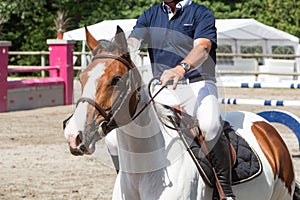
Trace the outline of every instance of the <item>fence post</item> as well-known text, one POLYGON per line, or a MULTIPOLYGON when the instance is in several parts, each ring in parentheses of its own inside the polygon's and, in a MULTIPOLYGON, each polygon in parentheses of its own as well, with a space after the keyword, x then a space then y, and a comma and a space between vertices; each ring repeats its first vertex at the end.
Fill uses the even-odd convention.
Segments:
POLYGON ((1 85, 0 94, 0 112, 6 112, 7 110, 7 92, 8 88, 7 84, 8 70, 8 54, 9 46, 11 46, 11 42, 9 41, 0 41, 0 87, 1 85))
POLYGON ((64 81, 64 103, 65 105, 72 104, 73 102, 73 80, 74 76, 73 61, 73 55, 74 45, 75 41, 63 40, 51 39, 47 39, 47 43, 49 46, 49 53, 50 51, 49 60, 50 66, 55 67, 59 66, 59 71, 57 70, 50 70, 50 77, 59 77, 63 79, 64 81))

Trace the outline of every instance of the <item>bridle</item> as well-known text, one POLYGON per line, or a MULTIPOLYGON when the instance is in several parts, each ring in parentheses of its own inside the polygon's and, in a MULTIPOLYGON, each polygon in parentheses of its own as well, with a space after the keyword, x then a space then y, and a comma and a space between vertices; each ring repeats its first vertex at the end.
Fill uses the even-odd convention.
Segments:
MULTIPOLYGON (((126 89, 122 91, 117 99, 113 104, 114 105, 110 108, 108 109, 104 109, 97 103, 92 99, 88 97, 82 97, 77 100, 76 107, 81 103, 87 102, 89 104, 94 107, 105 120, 104 121, 100 123, 99 127, 103 127, 105 131, 103 131, 104 136, 105 136, 113 129, 112 124, 114 123, 114 119, 113 115, 112 110, 111 108, 116 107, 118 107, 121 103, 124 96, 124 93, 126 93, 128 88, 126 88, 126 89)), ((111 59, 119 61, 127 67, 128 71, 132 70, 134 68, 133 63, 128 62, 125 58, 118 56, 107 54, 98 54, 100 55, 95 55, 92 60, 93 61, 99 59, 111 59)), ((63 129, 65 129, 66 125, 73 115, 73 114, 63 121, 63 129)), ((137 101, 136 104, 138 103, 137 101)))
MULTIPOLYGON (((76 108, 77 107, 79 103, 83 103, 86 102, 90 105, 94 107, 105 120, 101 122, 98 126, 99 128, 101 127, 103 131, 102 132, 100 136, 105 137, 109 132, 115 128, 117 126, 112 124, 115 122, 114 118, 113 107, 117 107, 121 105, 122 101, 124 98, 127 91, 128 87, 121 92, 119 96, 113 104, 109 109, 104 109, 92 99, 87 97, 83 97, 79 98, 76 104, 76 108)), ((95 55, 92 61, 96 60, 97 59, 113 59, 118 61, 122 63, 127 67, 128 71, 129 72, 135 68, 132 63, 129 62, 125 59, 119 56, 105 54, 101 54, 99 55, 95 55)), ((154 100, 154 99, 165 87, 166 86, 161 87, 152 97, 150 90, 151 83, 155 80, 159 79, 159 77, 155 77, 150 80, 150 81, 148 85, 148 89, 150 98, 142 108, 133 116, 131 118, 132 121, 136 119, 154 100)), ((176 128, 170 126, 161 121, 164 125, 172 129, 177 131, 181 130, 190 129, 196 126, 197 123, 193 123, 195 124, 191 127, 187 128, 180 128, 176 127, 176 128)), ((63 121, 63 129, 65 129, 66 125, 73 115, 73 114, 63 121)), ((139 98, 137 99, 136 105, 138 104, 139 98)), ((136 89, 139 94, 139 88, 136 89)), ((99 132, 98 130, 98 134, 100 134, 99 132)))
MULTIPOLYGON (((92 99, 87 97, 83 97, 79 98, 76 104, 76 108, 81 101, 82 103, 86 102, 93 106, 99 112, 101 116, 103 116, 105 120, 109 123, 111 120, 112 114, 110 111, 107 115, 107 111, 108 110, 104 109, 92 99)), ((93 61, 99 59, 113 59, 118 61, 122 63, 127 67, 128 71, 133 69, 134 68, 131 63, 130 63, 122 57, 108 54, 102 54, 98 55, 95 55, 92 60, 93 61)), ((122 96, 122 94, 119 95, 122 96)))

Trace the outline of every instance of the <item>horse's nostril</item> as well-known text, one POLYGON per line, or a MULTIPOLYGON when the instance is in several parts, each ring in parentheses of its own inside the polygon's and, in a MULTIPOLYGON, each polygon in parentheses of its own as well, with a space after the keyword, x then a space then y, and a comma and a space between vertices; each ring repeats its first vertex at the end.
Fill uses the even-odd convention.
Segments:
POLYGON ((70 150, 72 154, 77 156, 81 155, 80 156, 84 154, 86 150, 85 146, 83 144, 83 140, 82 135, 83 137, 82 131, 79 131, 79 133, 76 137, 75 142, 75 147, 70 146, 70 150))
POLYGON ((87 147, 86 149, 85 145, 81 144, 83 145, 80 145, 79 149, 83 152, 86 152, 87 151, 87 147))
POLYGON ((83 139, 82 138, 82 131, 79 131, 79 133, 76 138, 76 146, 78 146, 82 143, 83 139))

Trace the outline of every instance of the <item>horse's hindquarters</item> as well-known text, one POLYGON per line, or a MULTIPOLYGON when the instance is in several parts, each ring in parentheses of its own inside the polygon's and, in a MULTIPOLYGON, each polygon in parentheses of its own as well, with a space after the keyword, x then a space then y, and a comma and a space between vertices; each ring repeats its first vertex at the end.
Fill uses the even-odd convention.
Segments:
POLYGON ((249 182, 235 186, 234 186, 238 199, 249 199, 249 194, 255 195, 252 199, 276 199, 280 200, 291 199, 295 180, 293 167, 291 157, 286 145, 279 134, 274 127, 261 117, 255 114, 247 112, 233 112, 224 114, 223 118, 231 124, 238 134, 242 136, 256 152, 262 164, 263 171, 259 177, 249 182))

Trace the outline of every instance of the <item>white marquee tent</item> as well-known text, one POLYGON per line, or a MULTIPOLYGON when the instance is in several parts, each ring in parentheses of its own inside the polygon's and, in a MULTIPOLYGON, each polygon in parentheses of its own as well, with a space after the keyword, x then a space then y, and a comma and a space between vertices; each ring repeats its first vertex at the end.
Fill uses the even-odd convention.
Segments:
MULTIPOLYGON (((93 35, 97 40, 104 39, 112 39, 112 38, 115 34, 117 25, 119 25, 123 30, 126 34, 128 37, 128 35, 132 29, 136 22, 136 19, 123 19, 121 20, 107 20, 97 23, 93 25, 87 26, 88 29, 93 35)), ((85 40, 85 31, 84 27, 82 28, 81 28, 70 31, 64 33, 64 39, 68 40, 83 41, 85 40)))
MULTIPOLYGON (((217 19, 216 23, 218 38, 218 44, 220 45, 227 44, 232 46, 233 52, 238 53, 240 52, 239 47, 242 45, 248 45, 252 46, 259 45, 263 45, 263 53, 272 53, 272 45, 289 46, 293 46, 296 53, 299 47, 299 38, 292 35, 259 22, 253 19, 217 19)), ((90 26, 88 26, 89 31, 94 35, 96 39, 111 39, 114 35, 116 30, 116 26, 119 25, 123 29, 127 36, 130 32, 135 24, 136 19, 124 19, 122 20, 106 20, 90 26)), ((85 34, 84 27, 64 33, 64 39, 68 40, 85 41, 85 34)))
POLYGON ((248 46, 263 45, 263 53, 268 54, 274 53, 272 51, 272 46, 276 45, 277 46, 294 46, 295 53, 299 47, 299 38, 287 33, 272 27, 268 26, 253 19, 216 19, 216 24, 218 35, 218 43, 221 45, 227 44, 232 45, 234 49, 233 52, 240 53, 240 46, 243 45, 248 46))

